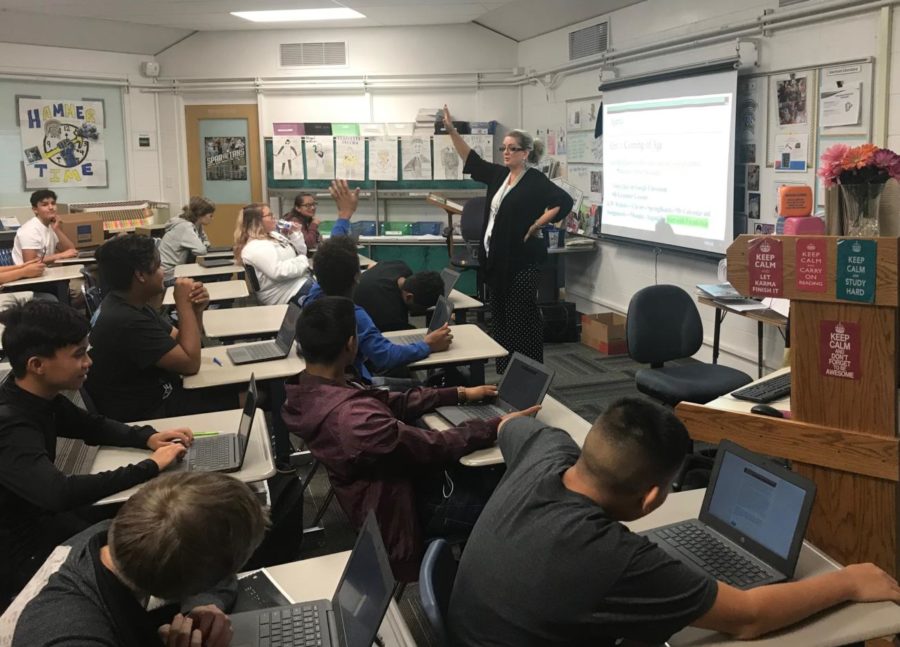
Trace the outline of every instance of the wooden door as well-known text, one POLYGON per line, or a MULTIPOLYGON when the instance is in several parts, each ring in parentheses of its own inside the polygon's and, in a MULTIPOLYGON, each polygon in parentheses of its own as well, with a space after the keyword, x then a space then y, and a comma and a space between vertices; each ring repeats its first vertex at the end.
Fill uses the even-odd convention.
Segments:
POLYGON ((185 107, 187 154, 190 192, 192 196, 201 195, 215 201, 217 208, 212 222, 206 230, 212 245, 231 245, 238 212, 245 204, 262 201, 262 170, 260 166, 260 148, 257 105, 248 104, 229 105, 190 105, 185 107))

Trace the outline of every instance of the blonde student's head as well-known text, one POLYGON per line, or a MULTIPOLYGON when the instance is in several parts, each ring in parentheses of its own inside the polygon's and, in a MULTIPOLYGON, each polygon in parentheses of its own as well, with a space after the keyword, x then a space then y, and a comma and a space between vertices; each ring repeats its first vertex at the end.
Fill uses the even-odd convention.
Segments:
POLYGON ((235 259, 240 261, 242 248, 251 240, 267 238, 270 232, 274 231, 276 222, 268 205, 261 203, 251 203, 241 209, 238 215, 234 235, 235 246, 234 251, 235 259))

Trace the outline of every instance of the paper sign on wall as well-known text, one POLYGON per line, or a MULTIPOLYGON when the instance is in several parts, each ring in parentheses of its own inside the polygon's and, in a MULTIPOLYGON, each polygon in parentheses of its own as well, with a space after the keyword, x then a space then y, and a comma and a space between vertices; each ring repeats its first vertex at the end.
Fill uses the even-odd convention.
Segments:
POLYGON ((875 298, 877 250, 876 241, 863 239, 844 239, 837 242, 837 274, 836 297, 839 299, 869 303, 873 303, 875 298))
POLYGON ((752 296, 769 297, 778 297, 783 296, 783 247, 781 239, 766 237, 751 240, 747 247, 749 276, 749 291, 752 296))
POLYGON ((820 372, 825 376, 856 380, 860 379, 861 375, 860 352, 861 339, 859 323, 823 320, 820 323, 820 372))
POLYGON ((796 241, 795 260, 795 270, 796 290, 803 292, 826 292, 825 278, 827 263, 827 247, 825 239, 800 237, 796 241))

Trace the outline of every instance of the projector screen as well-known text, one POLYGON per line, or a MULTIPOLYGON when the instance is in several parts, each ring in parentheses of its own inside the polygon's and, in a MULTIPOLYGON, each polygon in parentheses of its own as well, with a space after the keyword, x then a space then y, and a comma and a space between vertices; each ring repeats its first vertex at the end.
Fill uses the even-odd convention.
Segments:
POLYGON ((736 70, 687 76, 621 87, 603 88, 603 113, 604 201, 601 226, 602 236, 626 239, 651 245, 671 247, 715 255, 724 254, 733 237, 733 215, 736 70))

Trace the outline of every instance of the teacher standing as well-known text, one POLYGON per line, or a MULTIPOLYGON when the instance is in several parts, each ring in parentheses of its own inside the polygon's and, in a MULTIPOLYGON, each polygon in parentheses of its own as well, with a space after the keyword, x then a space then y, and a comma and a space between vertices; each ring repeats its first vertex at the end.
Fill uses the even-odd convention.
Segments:
MULTIPOLYGON (((503 155, 503 165, 484 161, 455 130, 448 108, 444 105, 444 124, 458 154, 465 161, 464 170, 475 180, 487 185, 485 213, 478 257, 489 289, 492 337, 511 353, 517 351, 538 361, 543 361, 543 321, 537 305, 537 284, 540 266, 547 254, 546 246, 541 234, 541 227, 548 223, 561 220, 572 210, 573 202, 569 195, 532 166, 538 162, 543 152, 543 144, 524 131, 512 130, 504 138, 500 151, 503 155)), ((504 373, 508 362, 508 357, 496 360, 497 373, 504 373)))

